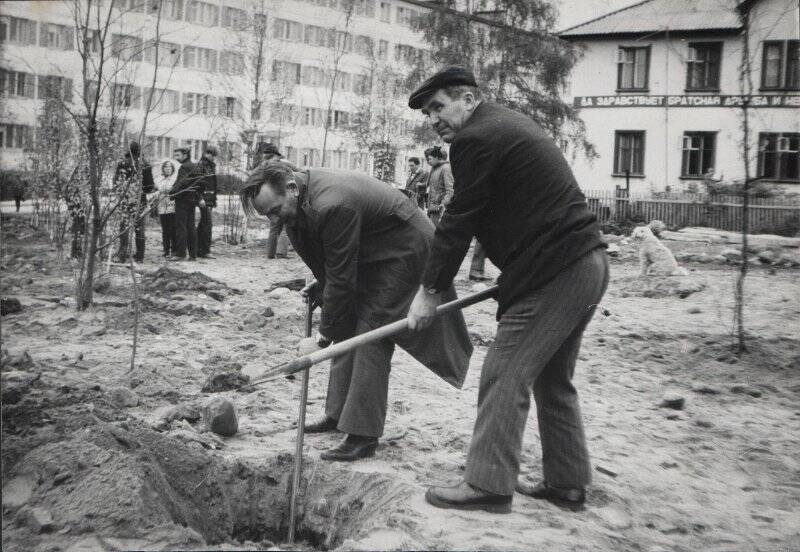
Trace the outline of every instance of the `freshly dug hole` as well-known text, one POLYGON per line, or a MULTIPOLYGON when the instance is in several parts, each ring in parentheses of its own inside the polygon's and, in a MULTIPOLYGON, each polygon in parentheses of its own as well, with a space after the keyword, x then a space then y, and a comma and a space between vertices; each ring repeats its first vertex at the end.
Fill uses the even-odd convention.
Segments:
MULTIPOLYGON (((23 504, 6 505, 3 523, 4 543, 19 550, 53 546, 60 550, 97 536, 126 548, 179 547, 183 549, 202 549, 204 545, 226 544, 226 549, 248 541, 265 547, 286 541, 293 456, 287 453, 257 462, 227 459, 191 443, 186 443, 138 423, 100 423, 92 427, 78 430, 61 440, 47 442, 28 452, 6 475, 2 486, 25 480, 34 488, 23 504), (15 516, 21 507, 46 509, 54 519, 54 532, 39 535, 15 516)), ((379 527, 386 527, 387 517, 411 491, 382 475, 357 473, 340 466, 308 461, 298 502, 298 539, 306 548, 331 549, 379 527)))

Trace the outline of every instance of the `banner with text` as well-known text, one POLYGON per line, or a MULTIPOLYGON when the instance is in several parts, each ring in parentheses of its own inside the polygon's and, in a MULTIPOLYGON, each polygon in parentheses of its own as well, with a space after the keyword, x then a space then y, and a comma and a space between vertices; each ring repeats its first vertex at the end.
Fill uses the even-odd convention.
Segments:
POLYGON ((574 98, 574 107, 579 108, 628 107, 730 107, 734 108, 746 106, 751 107, 800 107, 800 95, 754 95, 750 96, 736 95, 614 95, 612 96, 579 96, 574 98))

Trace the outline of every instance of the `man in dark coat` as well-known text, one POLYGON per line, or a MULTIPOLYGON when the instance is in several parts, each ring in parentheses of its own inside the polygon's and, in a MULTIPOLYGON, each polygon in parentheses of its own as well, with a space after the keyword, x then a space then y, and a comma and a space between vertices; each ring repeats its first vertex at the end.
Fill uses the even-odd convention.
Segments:
MULTIPOLYGON (((300 350, 304 354, 404 318, 422 275, 434 229, 429 220, 398 190, 360 172, 317 169, 295 172, 282 163, 271 163, 253 172, 240 195, 246 214, 256 213, 284 221, 292 245, 314 274, 318 284, 308 291, 323 306, 318 337, 302 340, 300 350)), ((310 433, 340 430, 349 435, 340 445, 320 456, 328 460, 353 460, 373 455, 386 418, 389 373, 395 344, 399 345, 422 363, 454 386, 462 386, 472 349, 463 318, 460 311, 440 318, 424 334, 405 334, 365 345, 332 361, 324 419, 305 428, 310 433)), ((455 299, 455 292, 448 286, 446 300, 455 299)))
POLYGON ((202 208, 206 205, 201 196, 200 182, 195 165, 191 162, 189 148, 176 148, 174 152, 174 157, 181 165, 179 169, 177 178, 170 192, 170 196, 175 202, 175 243, 173 249, 173 259, 178 260, 185 260, 188 251, 189 260, 195 260, 197 253, 197 233, 195 223, 195 209, 198 205, 202 208))
POLYGON ((421 167, 420 159, 416 157, 410 157, 408 160, 408 176, 404 190, 405 194, 418 204, 421 208, 425 209, 425 197, 427 193, 427 184, 428 172, 421 167))
POLYGON ((208 146, 197 166, 197 171, 202 199, 205 205, 200 208, 200 219, 197 229, 197 255, 202 258, 209 258, 212 238, 212 209, 217 206, 217 181, 215 160, 218 153, 214 146, 208 146))
POLYGON ((134 260, 138 263, 142 263, 144 259, 145 243, 144 220, 143 214, 147 203, 146 194, 153 192, 155 188, 151 169, 148 163, 140 159, 140 145, 136 142, 131 142, 123 160, 117 165, 114 178, 114 191, 119 203, 118 209, 121 216, 119 231, 119 248, 116 255, 117 262, 125 262, 129 255, 129 230, 133 225, 135 237, 135 251, 134 260))
POLYGON ((552 139, 531 118, 482 99, 472 72, 461 68, 448 68, 430 78, 410 97, 409 108, 422 109, 442 139, 451 144, 450 155, 454 176, 454 195, 438 225, 422 285, 407 315, 411 328, 424 328, 431 320, 441 291, 449 287, 475 235, 489 258, 500 269, 497 335, 483 363, 478 399, 477 416, 463 481, 454 487, 431 487, 425 497, 435 507, 510 512, 514 489, 574 510, 582 507, 591 472, 577 393, 571 382, 583 333, 604 293, 608 280, 608 263, 597 225, 564 157, 552 139), (544 478, 539 484, 517 483, 523 434, 530 404, 531 388, 536 402, 544 478))
POLYGON ((425 154, 426 160, 431 168, 428 174, 427 181, 427 206, 426 210, 430 219, 437 224, 447 206, 452 198, 453 192, 453 177, 450 165, 447 161, 447 154, 438 145, 425 150, 425 154))

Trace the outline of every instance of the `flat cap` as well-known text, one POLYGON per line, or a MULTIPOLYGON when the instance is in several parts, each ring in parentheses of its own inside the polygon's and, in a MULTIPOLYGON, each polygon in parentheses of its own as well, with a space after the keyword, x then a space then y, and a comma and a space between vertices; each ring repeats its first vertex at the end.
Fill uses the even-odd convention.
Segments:
POLYGON ((272 154, 282 156, 277 146, 270 142, 260 142, 257 147, 256 153, 262 155, 272 154))
POLYGON ((454 85, 460 85, 477 86, 474 75, 470 70, 463 67, 455 66, 450 66, 436 73, 421 84, 410 96, 408 106, 412 109, 421 109, 429 97, 434 94, 437 90, 454 85))

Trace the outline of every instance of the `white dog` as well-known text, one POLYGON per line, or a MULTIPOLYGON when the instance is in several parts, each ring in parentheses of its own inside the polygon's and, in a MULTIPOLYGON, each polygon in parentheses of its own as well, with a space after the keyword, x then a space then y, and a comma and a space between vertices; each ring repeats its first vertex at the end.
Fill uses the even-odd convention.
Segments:
POLYGON ((639 252, 641 275, 667 276, 686 275, 687 271, 679 266, 671 251, 658 240, 649 227, 645 226, 635 227, 632 234, 632 238, 640 243, 639 252))

